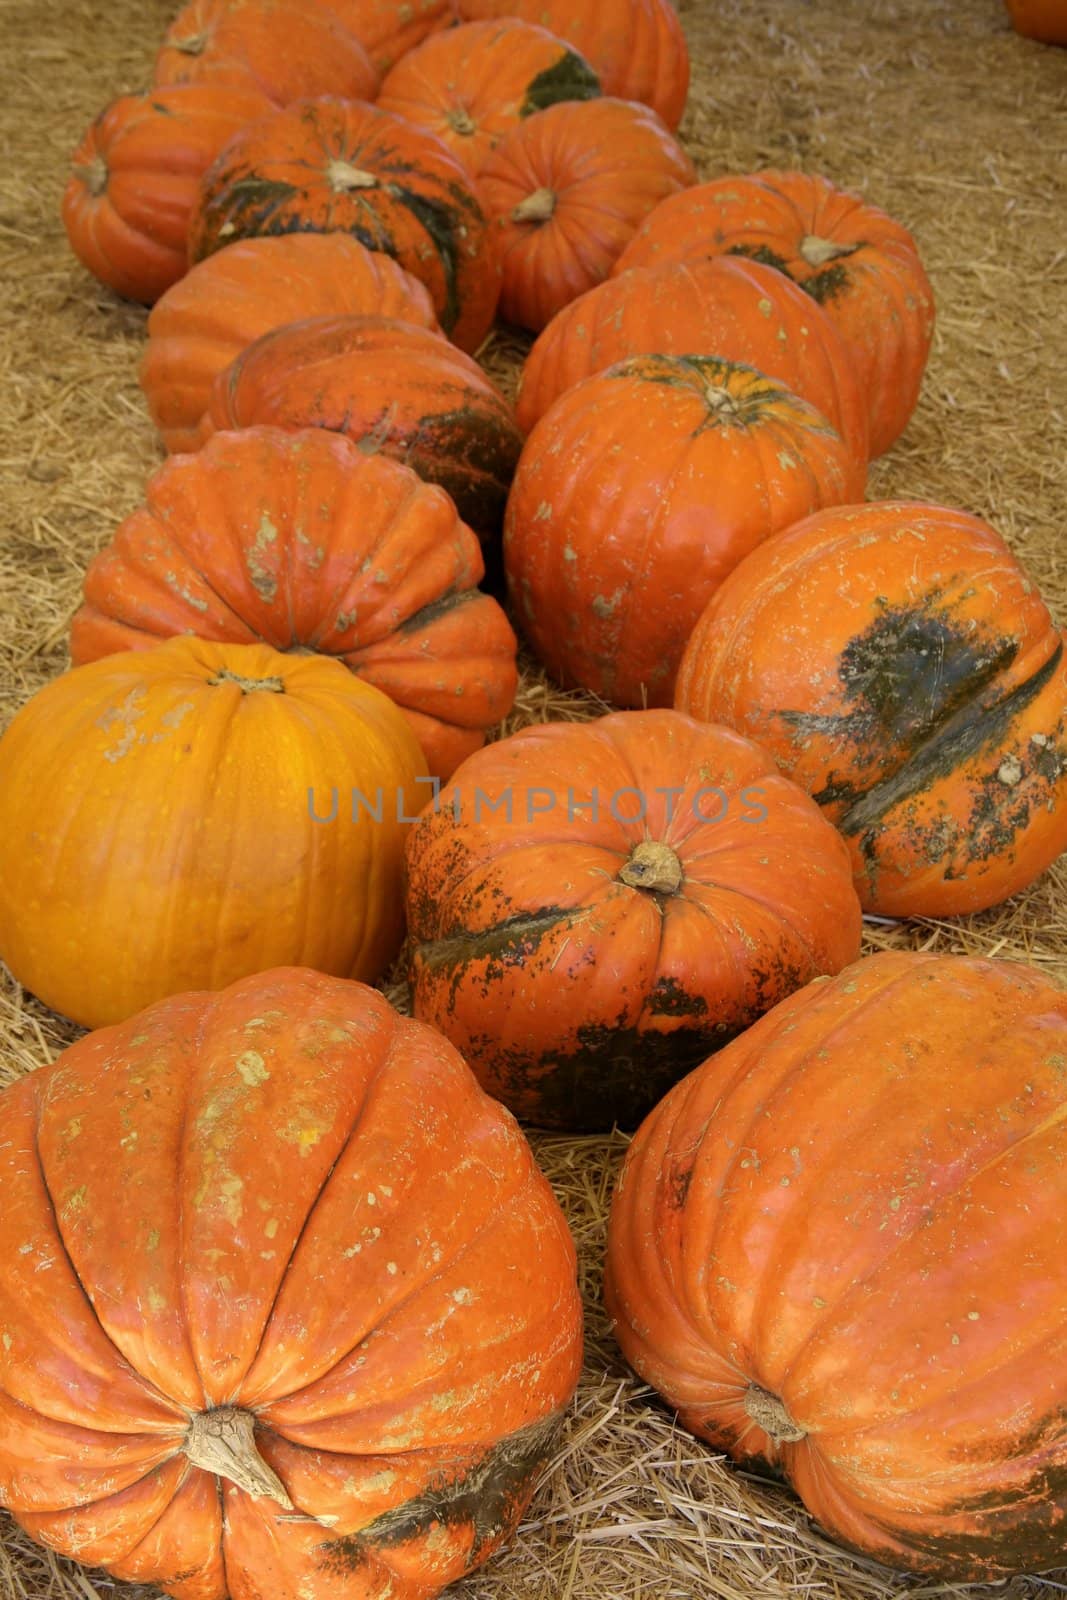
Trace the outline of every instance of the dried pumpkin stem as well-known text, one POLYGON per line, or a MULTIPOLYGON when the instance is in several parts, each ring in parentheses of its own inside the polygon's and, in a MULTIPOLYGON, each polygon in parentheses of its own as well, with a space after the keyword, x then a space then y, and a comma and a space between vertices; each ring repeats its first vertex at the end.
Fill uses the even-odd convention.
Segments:
POLYGON ((255 1419, 251 1412, 235 1407, 221 1407, 194 1415, 190 1424, 183 1445, 184 1453, 194 1466, 230 1481, 254 1499, 271 1499, 287 1511, 294 1509, 284 1485, 260 1455, 255 1444, 255 1419))
POLYGON ((656 893, 671 895, 677 892, 684 880, 684 870, 676 852, 669 846, 659 841, 647 840, 636 845, 628 861, 618 874, 618 881, 628 886, 656 893))
POLYGON ((107 190, 109 174, 107 166, 103 156, 97 154, 85 165, 77 169, 77 175, 86 186, 91 196, 96 199, 107 190))
POLYGON ((477 130, 477 125, 466 109, 462 107, 457 107, 448 114, 447 120, 453 131, 462 136, 467 137, 472 136, 477 130))
POLYGON ((326 178, 330 188, 336 192, 345 192, 378 187, 380 182, 378 176, 340 159, 331 159, 326 166, 326 178))
POLYGON ((255 679, 246 678, 227 669, 221 669, 214 677, 208 680, 209 686, 213 687, 225 683, 234 683, 245 693, 260 691, 275 693, 285 693, 285 686, 283 680, 277 677, 271 677, 255 679))
POLYGON ((208 42, 208 35, 202 32, 181 37, 167 39, 167 46, 189 56, 198 56, 202 54, 208 42))
POLYGON ((548 221, 553 215, 556 207, 557 197, 554 191, 545 187, 536 190, 514 208, 511 214, 513 220, 517 222, 527 222, 542 223, 548 221))
POLYGON ((827 239, 814 235, 807 235, 802 239, 799 249, 800 255, 809 266, 818 267, 845 256, 849 256, 859 248, 859 243, 843 243, 827 239))
POLYGON ((806 1431, 793 1420, 781 1399, 768 1391, 756 1385, 751 1385, 745 1394, 744 1407, 747 1414, 775 1443, 798 1442, 807 1436, 806 1431))

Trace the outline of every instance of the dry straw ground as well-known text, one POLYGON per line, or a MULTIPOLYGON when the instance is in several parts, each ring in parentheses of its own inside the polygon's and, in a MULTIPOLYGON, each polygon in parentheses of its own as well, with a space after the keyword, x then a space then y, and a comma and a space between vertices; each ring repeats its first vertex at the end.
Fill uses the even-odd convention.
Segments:
MULTIPOLYGON (((982 514, 1004 533, 1067 624, 1067 429, 1067 53, 1025 42, 1010 32, 1000 0, 691 0, 683 9, 694 60, 693 93, 683 133, 705 176, 769 165, 802 165, 866 195, 914 228, 939 301, 938 331, 920 407, 902 443, 873 470, 871 497, 928 498, 982 514)), ((142 86, 171 7, 166 0, 1 0, 0 260, 5 309, 0 325, 0 727, 36 687, 66 667, 66 634, 85 564, 139 498, 145 477, 160 458, 135 378, 145 314, 95 286, 69 256, 57 214, 68 155, 84 125, 112 95, 142 86)), ((599 1269, 607 1207, 623 1139, 538 1138, 534 1141, 577 1234, 588 1305, 589 1358, 564 1452, 513 1547, 457 1591, 463 1600, 715 1600, 963 1595, 963 1588, 910 1582, 840 1553, 818 1534, 786 1492, 749 1481, 674 1429, 670 1416, 626 1373, 599 1311, 599 1269)), ((1067 982, 1067 881, 1054 873, 1010 905, 968 921, 870 928, 868 943, 1030 959, 1055 982, 1067 982)), ((109 1580, 51 1560, 0 1520, 0 1596, 90 1600, 116 1590, 109 1580)), ((0 1082, 49 1060, 74 1034, 0 975, 0 1082)), ((513 724, 594 710, 581 696, 563 697, 529 672, 513 724)), ((1066 1574, 1011 1582, 1008 1593, 1049 1599, 1067 1590, 1066 1574)), ((501 339, 487 357, 497 375, 513 376, 521 341, 501 339)))

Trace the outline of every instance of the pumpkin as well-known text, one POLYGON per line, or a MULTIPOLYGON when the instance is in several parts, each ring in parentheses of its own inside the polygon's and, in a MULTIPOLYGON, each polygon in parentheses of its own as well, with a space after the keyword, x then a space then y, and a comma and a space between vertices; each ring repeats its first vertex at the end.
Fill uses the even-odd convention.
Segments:
POLYGON ((558 1205, 515 1122, 482 1092, 456 1052, 430 1030, 397 1015, 374 989, 304 970, 283 969, 243 979, 219 994, 194 993, 159 1002, 124 1024, 88 1036, 4 1092, 0 1172, 0 1500, 42 1545, 184 1600, 269 1595, 275 1600, 333 1600, 343 1594, 425 1600, 487 1558, 512 1532, 554 1447, 580 1364, 582 1337, 574 1247, 558 1205))
POLYGON ((547 27, 578 50, 598 74, 606 95, 642 102, 653 108, 672 131, 677 128, 684 112, 689 86, 689 58, 684 32, 670 0, 457 0, 458 15, 466 21, 515 17, 547 27))
POLYGON ((476 362, 437 333, 390 317, 317 317, 274 330, 248 346, 216 380, 202 433, 265 423, 295 428, 313 426, 343 433, 367 451, 379 451, 409 465, 422 478, 446 488, 462 517, 490 547, 499 535, 509 488, 523 444, 509 404, 476 362))
POLYGON ((339 20, 343 26, 363 43, 378 71, 384 75, 402 57, 422 43, 430 35, 454 24, 455 17, 452 0, 317 0, 320 4, 339 20))
POLYGON ((1059 1221, 1067 1204, 1067 999, 1031 969, 1008 962, 896 952, 877 955, 792 996, 669 1093, 644 1124, 630 1147, 613 1201, 608 1234, 606 1298, 617 1338, 628 1361, 678 1412, 682 1425, 738 1461, 779 1467, 819 1522, 840 1542, 890 1564, 938 1577, 985 1581, 1061 1563, 1067 1467, 1067 1346, 1064 1333, 1067 1269, 1059 1221))
POLYGON ((844 846, 810 799, 777 773, 772 759, 750 741, 669 710, 616 713, 592 722, 537 726, 486 747, 461 765, 439 803, 427 808, 410 834, 407 853, 407 902, 413 1010, 458 1046, 485 1087, 520 1116, 539 1125, 576 1129, 633 1127, 676 1079, 792 990, 858 956, 861 920, 844 846))
POLYGON ((119 1021, 159 998, 193 988, 218 988, 247 974, 290 962, 370 981, 378 978, 400 947, 403 929, 399 882, 405 828, 428 797, 425 762, 407 720, 385 695, 335 661, 318 655, 281 654, 267 647, 175 638, 148 650, 119 653, 77 668, 48 683, 18 713, 0 740, 0 954, 17 980, 54 1010, 89 1028, 119 1021))
POLYGON ((616 271, 733 253, 755 259, 786 273, 811 295, 837 325, 853 357, 868 404, 871 456, 881 455, 899 438, 915 409, 932 340, 935 312, 933 293, 912 234, 878 208, 816 176, 792 172, 763 171, 746 176, 725 176, 669 199, 649 217, 616 264, 616 271))
POLYGON ((709 357, 649 355, 622 362, 564 392, 532 431, 521 456, 506 513, 503 557, 516 617, 537 655, 559 683, 585 687, 616 706, 671 705, 675 676, 688 635, 719 584, 752 548, 820 506, 845 502, 862 492, 863 471, 837 433, 810 404, 753 369, 709 357))
POLYGON ((499 605, 476 588, 483 569, 479 545, 442 490, 421 483, 410 470, 381 455, 369 456, 347 440, 316 430, 294 433, 258 428, 215 435, 199 454, 172 458, 148 481, 145 504, 129 515, 86 573, 83 604, 71 626, 71 655, 77 665, 111 652, 141 649, 180 632, 227 643, 264 642, 276 650, 332 655, 399 705, 423 749, 428 773, 442 779, 483 743, 486 730, 510 711, 517 683, 515 637, 499 605))
POLYGON ((586 100, 600 95, 599 81, 587 61, 548 30, 511 18, 470 24, 433 35, 416 50, 401 59, 384 80, 377 102, 380 107, 428 128, 454 153, 471 176, 476 178, 493 148, 523 119, 561 101, 586 100))
POLYGON ((676 704, 689 713, 735 727, 773 752, 783 770, 817 799, 850 845, 857 886, 866 909, 891 916, 943 916, 984 909, 1027 887, 1067 846, 1067 672, 1062 641, 1040 596, 1002 538, 989 525, 963 512, 924 503, 884 502, 818 512, 748 557, 715 594, 691 635, 677 679, 676 704))
POLYGON ((633 270, 602 283, 560 310, 537 339, 524 365, 516 408, 517 422, 527 433, 559 395, 576 383, 620 361, 647 354, 706 354, 757 368, 811 402, 827 418, 863 465, 867 458, 867 411, 851 359, 835 326, 802 291, 781 274, 758 263, 731 257, 716 257, 703 262, 633 270))
POLYGON ((147 320, 148 341, 139 372, 151 417, 169 451, 194 450, 200 441, 200 422, 209 404, 213 381, 247 345, 272 329, 314 315, 357 313, 398 317, 430 329, 438 326, 429 292, 422 283, 380 251, 371 251, 346 234, 296 234, 243 240, 221 250, 195 266, 157 302, 147 320))
POLYGON ((203 174, 242 127, 271 110, 270 102, 254 87, 225 84, 201 84, 120 96, 89 127, 74 153, 60 212, 71 248, 81 264, 101 282, 125 298, 150 305, 187 271, 187 237, 203 174))
POLYGON ((487 221, 461 165, 432 134, 374 106, 327 96, 295 103, 239 134, 205 176, 190 239, 190 261, 197 262, 237 239, 303 232, 348 232, 370 249, 385 252, 428 287, 443 330, 464 350, 476 350, 493 324, 499 290, 500 267, 489 241, 487 221))
POLYGON ((490 155, 479 173, 478 188, 493 222, 494 237, 503 272, 499 313, 510 321, 535 332, 541 330, 562 307, 609 276, 613 264, 644 218, 662 199, 697 181, 692 162, 653 111, 638 104, 602 97, 585 102, 560 102, 519 124, 490 155))
POLYGON ((1067 45, 1067 13, 1062 0, 1005 0, 1012 26, 1017 33, 1029 39, 1055 45, 1067 45))
POLYGON ((255 85, 277 106, 307 95, 336 94, 362 100, 375 98, 380 79, 361 43, 313 0, 189 0, 167 29, 153 69, 156 84, 204 81, 230 81, 255 85))

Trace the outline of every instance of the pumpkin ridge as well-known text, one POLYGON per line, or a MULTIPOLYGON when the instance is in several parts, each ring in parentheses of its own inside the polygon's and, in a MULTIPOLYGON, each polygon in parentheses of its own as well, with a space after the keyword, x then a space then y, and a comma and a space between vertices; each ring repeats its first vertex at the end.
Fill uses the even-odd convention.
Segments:
POLYGON ((483 597, 481 591, 477 587, 463 590, 452 588, 411 614, 397 625, 396 632, 401 633, 416 632, 430 626, 441 617, 470 603, 483 597))
POLYGON ((445 303, 441 313, 441 323, 446 332, 451 332, 460 316, 457 248, 454 235, 455 231, 449 208, 444 201, 430 199, 391 182, 387 187, 391 197, 407 210, 420 223, 430 240, 440 262, 445 282, 445 303))
POLYGON ((415 953, 423 965, 434 968, 459 966, 464 960, 492 959, 495 955, 504 963, 517 960, 532 951, 545 935, 562 922, 578 918, 587 910, 583 905, 574 908, 548 907, 536 913, 518 913, 482 930, 461 930, 437 939, 417 943, 415 953), (533 945, 526 945, 527 937, 534 939, 533 945))

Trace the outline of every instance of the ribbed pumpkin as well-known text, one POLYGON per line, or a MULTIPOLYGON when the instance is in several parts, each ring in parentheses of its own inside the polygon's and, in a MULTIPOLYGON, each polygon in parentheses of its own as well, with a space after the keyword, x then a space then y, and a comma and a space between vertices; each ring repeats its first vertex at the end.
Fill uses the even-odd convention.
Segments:
POLYGON ((490 155, 479 173, 478 188, 493 222, 494 243, 502 264, 500 315, 522 327, 539 332, 563 306, 603 280, 643 219, 665 198, 696 182, 696 172, 689 158, 653 111, 635 103, 602 97, 591 101, 559 103, 519 124, 490 155))
POLYGON ((788 999, 667 1095, 633 1140, 614 1199, 608 1235, 607 1301, 622 1350, 641 1376, 678 1409, 682 1425, 741 1462, 768 1462, 782 1469, 812 1514, 840 1541, 892 1565, 947 1579, 985 1581, 1062 1562, 1067 1472, 1067 1265, 1060 1224, 1067 1202, 1067 999, 1027 966, 972 958, 886 952, 788 999))
POLYGON ((258 86, 277 106, 310 95, 335 94, 359 100, 373 100, 379 87, 379 77, 362 44, 314 0, 189 0, 168 28, 153 71, 156 84, 204 81, 231 81, 258 86))
POLYGON ((71 625, 71 654, 76 665, 115 651, 143 648, 179 632, 227 643, 264 642, 277 650, 334 656, 401 707, 423 750, 428 772, 442 779, 484 742, 485 731, 510 711, 517 682, 515 637, 499 605, 476 587, 483 570, 478 542, 442 490, 423 484, 405 467, 326 432, 254 428, 215 436, 198 455, 173 458, 148 481, 145 503, 122 522, 111 545, 95 558, 85 579, 85 601, 71 625))
POLYGON ((218 988, 251 972, 291 963, 372 981, 395 955, 404 931, 399 884, 405 827, 428 798, 425 762, 407 720, 386 696, 335 661, 316 655, 284 655, 264 645, 231 645, 177 637, 151 649, 122 653, 76 668, 47 684, 18 713, 0 740, 0 957, 24 986, 57 1011, 88 1027, 120 1021, 154 1000, 192 988, 218 988), (329 791, 340 797, 330 824, 329 791))
POLYGON ((456 0, 459 16, 468 21, 512 16, 545 26, 574 46, 596 70, 606 94, 647 104, 653 108, 673 131, 682 119, 688 93, 690 70, 685 34, 670 0, 456 0))
POLYGON ((552 1451, 580 1366, 582 1336, 573 1244, 558 1206, 515 1122, 484 1094, 454 1050, 430 1030, 397 1015, 375 990, 292 968, 245 979, 219 995, 187 994, 153 1006, 125 1024, 87 1037, 3 1093, 0 1194, 0 1500, 35 1539, 61 1553, 185 1600, 261 1595, 276 1600, 335 1600, 343 1594, 424 1600, 486 1559, 512 1532, 552 1451))
POLYGON ((851 353, 868 403, 871 456, 883 454, 902 433, 915 408, 931 344, 935 317, 934 297, 915 242, 908 230, 876 207, 817 176, 792 172, 761 171, 750 175, 721 177, 664 203, 646 222, 616 264, 616 271, 725 254, 743 255, 777 268, 802 286, 836 323, 851 353))
POLYGON ((867 409, 847 348, 833 323, 797 286, 771 268, 731 256, 627 272, 603 283, 560 310, 534 344, 524 365, 516 409, 519 426, 528 432, 559 395, 579 381, 623 360, 646 354, 704 354, 755 367, 811 402, 835 427, 861 464, 867 463, 867 409))
POLYGON ((317 0, 320 4, 340 21, 344 27, 362 42, 379 72, 385 74, 403 56, 415 48, 429 35, 454 24, 455 16, 452 0, 317 0))
POLYGON ((1001 537, 990 526, 961 511, 921 503, 887 502, 824 511, 798 523, 766 548, 755 551, 722 586, 696 625, 679 672, 675 703, 693 715, 736 727, 773 753, 783 770, 814 795, 851 846, 857 885, 866 908, 892 916, 943 916, 984 909, 1023 889, 1067 847, 1067 670, 1061 638, 1034 586, 1001 537))
POLYGON ((501 20, 467 24, 436 34, 398 62, 384 81, 377 102, 380 107, 427 128, 455 154, 473 178, 477 176, 491 152, 506 134, 529 116, 561 101, 587 100, 601 95, 599 80, 587 62, 567 44, 543 28, 508 17, 501 20))
POLYGON ((426 810, 411 833, 406 858, 413 1010, 456 1044, 486 1087, 522 1117, 541 1125, 579 1129, 632 1127, 681 1075, 795 988, 856 958, 861 916, 843 843, 807 796, 777 773, 772 758, 749 741, 667 710, 613 714, 594 722, 533 727, 487 747, 459 767, 439 804, 426 810))
POLYGON ((190 260, 196 262, 237 239, 304 232, 347 232, 370 249, 384 251, 428 287, 443 330, 464 350, 476 350, 492 324, 499 292, 500 266, 488 236, 487 220, 460 163, 432 134, 373 106, 326 96, 294 103, 236 137, 205 177, 190 239, 190 260))
POLYGON ((1006 0, 1012 25, 1016 32, 1029 39, 1056 45, 1067 45, 1067 11, 1062 0, 1006 0))
POLYGON ((675 676, 689 633, 721 581, 754 547, 820 506, 846 502, 862 491, 863 471, 831 425, 805 401, 753 369, 708 358, 651 355, 621 363, 565 392, 538 423, 525 445, 508 503, 504 540, 505 568, 516 617, 541 661, 561 683, 586 687, 616 706, 671 705, 675 676))
POLYGON ((423 284, 380 251, 371 251, 347 234, 298 234, 244 240, 222 249, 194 267, 156 303, 148 319, 148 340, 139 375, 152 418, 169 451, 194 450, 200 441, 200 422, 210 401, 212 382, 246 346, 276 327, 312 316, 353 313, 398 317, 427 328, 438 328, 430 294, 423 284))
POLYGON ((197 204, 201 178, 230 140, 248 123, 272 111, 271 102, 255 87, 204 83, 122 96, 110 104, 87 130, 72 157, 72 170, 62 199, 62 219, 70 245, 81 264, 101 282, 125 298, 149 305, 187 272, 189 223, 197 204))

